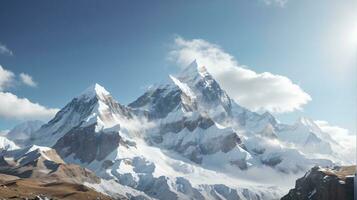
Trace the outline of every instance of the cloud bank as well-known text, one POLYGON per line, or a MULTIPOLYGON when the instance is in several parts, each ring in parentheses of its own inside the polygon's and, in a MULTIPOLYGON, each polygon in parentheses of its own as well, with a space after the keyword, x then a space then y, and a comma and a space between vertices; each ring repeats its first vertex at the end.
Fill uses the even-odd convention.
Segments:
POLYGON ((37 85, 37 83, 33 81, 33 78, 29 75, 24 73, 20 73, 20 78, 22 82, 26 85, 30 86, 31 87, 36 87, 37 85))
POLYGON ((55 115, 58 111, 58 109, 50 109, 43 106, 37 103, 34 103, 30 101, 26 98, 20 98, 13 94, 8 92, 0 92, 0 117, 6 118, 23 120, 34 119, 46 120, 49 119, 55 115))
POLYGON ((250 69, 246 66, 240 65, 233 56, 225 52, 222 48, 215 44, 210 43, 202 39, 185 40, 183 37, 175 37, 173 48, 169 54, 169 59, 177 63, 178 66, 185 67, 195 59, 199 65, 204 65, 208 70, 216 79, 224 90, 239 104, 255 111, 268 111, 276 113, 291 112, 297 110, 301 110, 303 106, 311 100, 310 95, 303 91, 298 85, 293 83, 290 79, 284 76, 273 74, 269 72, 258 73, 250 69))
MULTIPOLYGON (((26 98, 20 98, 14 94, 8 92, 4 92, 7 88, 11 86, 15 81, 15 74, 12 72, 3 68, 4 67, 0 66, 0 118, 20 120, 36 119, 43 120, 47 120, 53 117, 58 111, 59 109, 47 108, 37 103, 32 102, 26 98)), ((33 81, 31 76, 23 73, 21 73, 20 78, 24 83, 30 86, 36 86, 37 84, 33 81)))

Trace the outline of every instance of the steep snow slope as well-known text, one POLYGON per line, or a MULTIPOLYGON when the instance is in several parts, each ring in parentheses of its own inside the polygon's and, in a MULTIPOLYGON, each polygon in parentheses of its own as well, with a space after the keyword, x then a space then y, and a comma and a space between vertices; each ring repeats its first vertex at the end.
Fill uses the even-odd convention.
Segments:
POLYGON ((0 151, 14 150, 19 148, 16 144, 5 137, 1 136, 0 137, 0 151))
POLYGON ((30 143, 39 144, 45 144, 48 146, 52 146, 61 138, 73 128, 83 128, 95 124, 94 128, 96 132, 103 130, 113 128, 114 130, 121 121, 125 122, 132 118, 132 116, 128 109, 115 101, 109 93, 102 86, 95 84, 88 88, 77 97, 76 97, 62 109, 59 111, 53 119, 39 129, 39 130, 32 134, 30 143))

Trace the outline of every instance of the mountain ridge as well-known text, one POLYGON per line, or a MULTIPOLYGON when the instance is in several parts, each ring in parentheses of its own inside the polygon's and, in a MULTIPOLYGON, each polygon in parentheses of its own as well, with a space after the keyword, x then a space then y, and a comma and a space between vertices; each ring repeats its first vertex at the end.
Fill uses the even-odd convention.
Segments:
MULTIPOLYGON (((75 97, 46 124, 32 134, 27 144, 45 145, 54 149, 65 162, 74 163, 91 170, 98 176, 107 181, 115 181, 128 190, 126 197, 137 195, 147 199, 218 199, 222 196, 226 199, 277 199, 283 195, 284 191, 275 187, 268 181, 267 172, 283 177, 296 177, 314 165, 331 166, 336 162, 333 141, 311 120, 304 118, 298 120, 296 124, 291 125, 281 124, 269 111, 261 114, 248 110, 232 100, 203 66, 198 66, 197 62, 193 62, 178 75, 170 75, 169 82, 151 88, 130 104, 123 105, 116 101, 106 89, 98 84, 94 84, 75 97), (258 175, 266 181, 255 182, 253 177, 258 175), (217 180, 217 176, 225 178, 217 180)), ((115 195, 115 189, 111 188, 111 183, 104 182, 99 184, 92 183, 91 187, 115 195)))

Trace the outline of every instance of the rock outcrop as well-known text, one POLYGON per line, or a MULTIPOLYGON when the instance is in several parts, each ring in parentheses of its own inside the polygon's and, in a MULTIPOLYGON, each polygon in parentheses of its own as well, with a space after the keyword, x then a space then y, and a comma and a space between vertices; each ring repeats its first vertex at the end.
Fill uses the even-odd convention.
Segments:
POLYGON ((289 193, 280 200, 353 200, 354 196, 354 179, 356 171, 356 166, 342 166, 344 167, 324 168, 318 167, 314 167, 303 177, 297 180, 295 188, 289 191, 289 193))
POLYGON ((116 198, 112 198, 102 193, 97 191, 93 188, 86 186, 86 184, 100 184, 102 180, 89 170, 74 164, 66 164, 60 157, 55 150, 47 147, 33 146, 22 149, 5 152, 0 153, 0 197, 6 199, 63 199, 74 200, 83 199, 127 199, 126 197, 117 195, 116 198))

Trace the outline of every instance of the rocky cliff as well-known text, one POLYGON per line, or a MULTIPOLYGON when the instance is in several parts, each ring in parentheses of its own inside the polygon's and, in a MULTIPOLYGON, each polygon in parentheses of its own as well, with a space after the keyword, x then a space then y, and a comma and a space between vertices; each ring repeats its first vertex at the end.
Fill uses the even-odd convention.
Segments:
POLYGON ((314 167, 303 177, 297 180, 295 188, 289 191, 289 193, 280 200, 353 200, 354 196, 354 179, 356 171, 356 166, 342 166, 344 167, 324 168, 318 167, 314 167))

